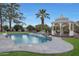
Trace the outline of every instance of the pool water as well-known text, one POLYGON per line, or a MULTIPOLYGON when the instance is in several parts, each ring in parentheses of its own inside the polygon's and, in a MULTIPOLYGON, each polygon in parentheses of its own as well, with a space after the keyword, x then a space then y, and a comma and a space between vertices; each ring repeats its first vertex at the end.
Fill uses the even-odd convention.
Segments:
POLYGON ((8 37, 9 37, 17 44, 36 44, 45 43, 51 40, 48 39, 51 39, 46 36, 39 34, 9 34, 8 37))

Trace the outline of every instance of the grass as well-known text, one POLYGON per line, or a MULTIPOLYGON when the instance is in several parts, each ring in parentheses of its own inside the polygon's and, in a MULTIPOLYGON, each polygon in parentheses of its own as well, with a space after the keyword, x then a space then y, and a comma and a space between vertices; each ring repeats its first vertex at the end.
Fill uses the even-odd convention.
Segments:
POLYGON ((73 38, 66 38, 68 39, 64 39, 74 45, 74 50, 73 50, 69 52, 58 54, 42 54, 29 52, 28 52, 23 51, 25 52, 21 51, 8 52, 0 53, 1 56, 79 56, 79 39, 73 38))
MULTIPOLYGON (((9 34, 22 34, 31 33, 29 32, 8 32, 6 33, 9 34)), ((7 32, 5 32, 0 32, 0 34, 5 33, 7 32)))
POLYGON ((79 39, 77 38, 68 38, 64 40, 66 40, 66 41, 71 43, 74 47, 74 51, 73 49, 72 51, 61 54, 57 54, 57 55, 68 56, 79 56, 79 39))

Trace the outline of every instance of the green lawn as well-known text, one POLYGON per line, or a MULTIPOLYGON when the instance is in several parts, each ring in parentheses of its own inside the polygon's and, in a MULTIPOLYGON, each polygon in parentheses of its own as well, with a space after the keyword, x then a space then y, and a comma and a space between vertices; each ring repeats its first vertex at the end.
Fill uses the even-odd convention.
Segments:
POLYGON ((0 32, 0 34, 4 33, 11 34, 21 34, 24 33, 22 34, 26 33, 24 34, 29 33, 31 32, 0 32))
POLYGON ((74 45, 74 50, 73 50, 69 52, 58 54, 42 54, 29 52, 24 52, 20 51, 16 52, 17 51, 13 52, 10 52, 0 53, 1 56, 79 56, 79 39, 73 38, 67 38, 69 39, 64 39, 74 45))

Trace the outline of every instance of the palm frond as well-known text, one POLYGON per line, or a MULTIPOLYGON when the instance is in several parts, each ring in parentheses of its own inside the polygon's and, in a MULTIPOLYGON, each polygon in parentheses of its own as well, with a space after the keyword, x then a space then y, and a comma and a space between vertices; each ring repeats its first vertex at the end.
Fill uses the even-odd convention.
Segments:
POLYGON ((40 16, 39 12, 38 14, 35 14, 38 19, 40 16))

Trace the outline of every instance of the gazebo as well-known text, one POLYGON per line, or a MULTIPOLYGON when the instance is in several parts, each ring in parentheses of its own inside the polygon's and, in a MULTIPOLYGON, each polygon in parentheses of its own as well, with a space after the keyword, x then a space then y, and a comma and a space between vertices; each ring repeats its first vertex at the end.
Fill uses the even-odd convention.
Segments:
POLYGON ((67 26, 67 28, 68 30, 67 31, 68 31, 68 34, 69 36, 74 36, 74 22, 69 20, 69 18, 65 17, 62 15, 56 19, 56 18, 54 22, 52 22, 52 35, 55 35, 59 33, 60 36, 62 36, 64 33, 63 30, 66 30, 66 29, 62 29, 67 26), (58 26, 58 27, 57 26, 58 26), (57 28, 56 27, 57 27, 57 28))

